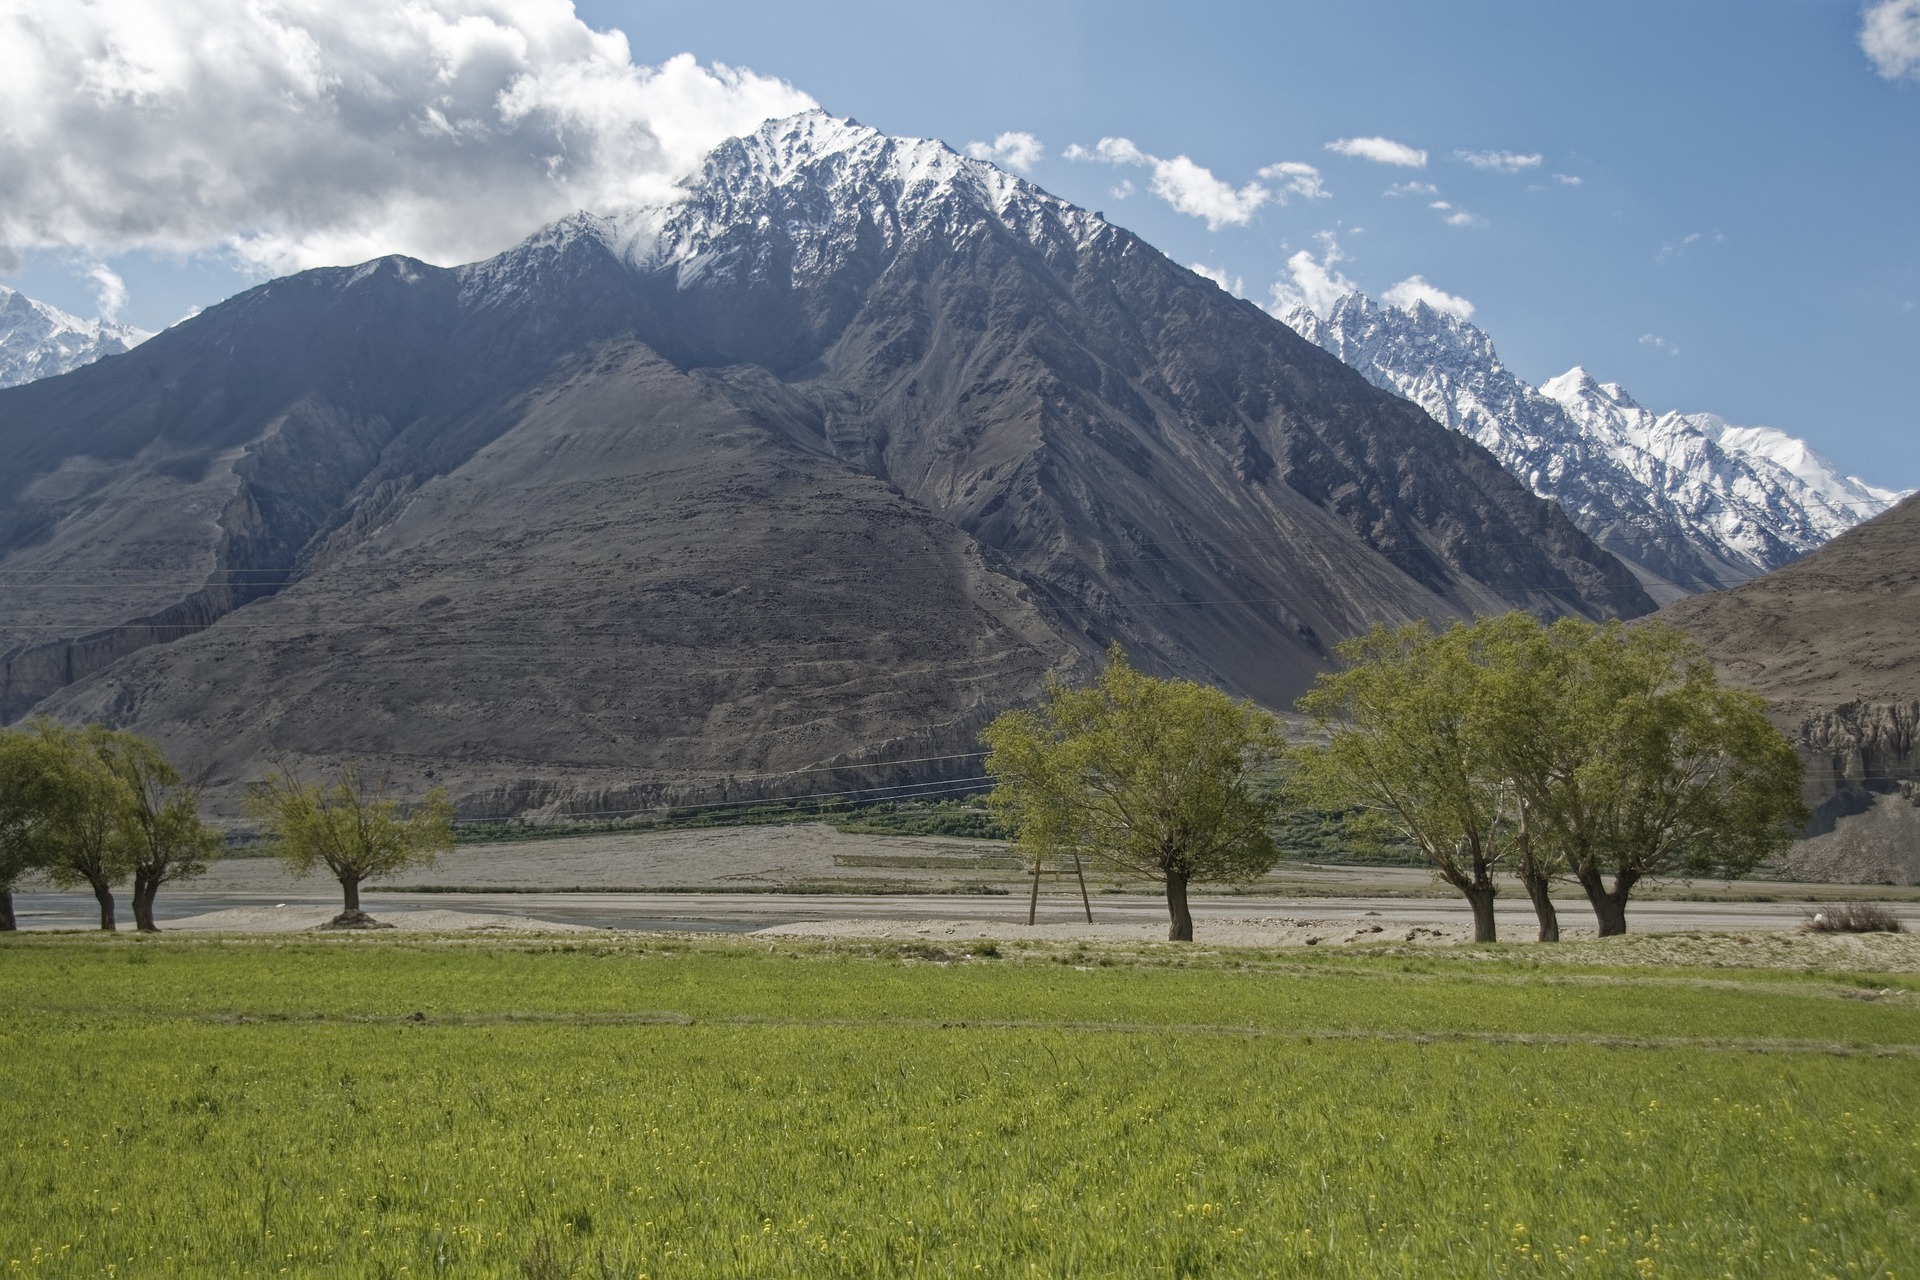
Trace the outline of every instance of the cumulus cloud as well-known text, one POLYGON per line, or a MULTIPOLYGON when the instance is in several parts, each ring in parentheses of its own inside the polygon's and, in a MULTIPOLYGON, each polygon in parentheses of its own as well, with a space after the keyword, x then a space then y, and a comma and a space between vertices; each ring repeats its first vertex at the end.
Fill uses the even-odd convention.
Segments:
POLYGON ((1176 210, 1205 220, 1211 232, 1227 225, 1246 225, 1255 211, 1274 197, 1274 192, 1254 181, 1236 189, 1185 155, 1167 159, 1148 154, 1126 137, 1105 137, 1090 150, 1075 143, 1061 153, 1070 160, 1093 161, 1143 167, 1150 171, 1149 190, 1176 210))
POLYGON ((1027 172, 1044 157, 1044 148, 1040 140, 1031 133, 1020 130, 1000 133, 990 142, 974 141, 966 144, 965 151, 968 156, 1023 173, 1027 172))
POLYGON ((1893 79, 1904 77, 1920 78, 1920 0, 1880 0, 1864 10, 1859 43, 1882 77, 1893 79))
POLYGON ((1436 311, 1464 320, 1471 319, 1475 309, 1472 303, 1462 297, 1450 294, 1429 283, 1423 276, 1416 274, 1398 282, 1381 293, 1380 298, 1389 305, 1411 312, 1421 303, 1436 311))
POLYGON ((1640 344, 1676 356, 1680 353, 1677 346, 1663 337, 1650 332, 1641 334, 1638 340, 1640 344))
POLYGON ((1289 196, 1296 195, 1306 199, 1319 199, 1330 198, 1330 193, 1324 189, 1322 175, 1316 167, 1300 162, 1281 162, 1264 167, 1257 172, 1259 177, 1278 184, 1277 196, 1284 202, 1289 196))
POLYGON ((1583 179, 1578 176, 1559 173, 1554 173, 1552 177, 1554 182, 1561 185, 1578 187, 1583 184, 1583 179))
POLYGON ((1336 139, 1325 144, 1327 150, 1346 156, 1402 167, 1425 168, 1428 157, 1427 152, 1393 140, 1377 136, 1336 139))
POLYGON ((1433 184, 1415 181, 1392 184, 1384 193, 1387 197, 1424 196, 1438 196, 1439 188, 1433 184))
POLYGON ((1490 172, 1513 173, 1540 166, 1544 157, 1538 153, 1528 154, 1487 150, 1483 151, 1462 151, 1454 152, 1457 158, 1477 169, 1490 172))
POLYGON ((1192 272, 1215 283, 1223 290, 1237 297, 1244 295, 1244 278, 1239 276, 1230 276, 1225 269, 1193 262, 1189 267, 1192 272))
POLYGON ((1444 220, 1448 225, 1464 227, 1487 225, 1485 219, 1463 209, 1459 209, 1448 201, 1442 200, 1434 200, 1427 206, 1431 209, 1445 214, 1444 220))
POLYGON ((254 269, 277 271, 403 252, 444 264, 486 256, 574 208, 611 209, 672 198, 672 183, 722 139, 816 104, 786 82, 682 55, 657 66, 635 64, 624 34, 589 29, 567 0, 99 0, 89 3, 0 8, 0 253, 52 249, 103 255, 139 249, 186 254, 222 249, 254 269))
POLYGON ((1321 245, 1323 254, 1318 258, 1309 250, 1298 251, 1288 259, 1287 273, 1272 285, 1270 312, 1282 318, 1293 308, 1302 307, 1324 317, 1328 315, 1339 298, 1356 290, 1355 284, 1337 270, 1337 264, 1345 258, 1333 232, 1321 232, 1315 237, 1321 245))
POLYGON ((83 274, 88 281, 94 294, 98 314, 103 319, 114 322, 127 300, 127 289, 122 278, 104 263, 94 263, 87 266, 83 274))

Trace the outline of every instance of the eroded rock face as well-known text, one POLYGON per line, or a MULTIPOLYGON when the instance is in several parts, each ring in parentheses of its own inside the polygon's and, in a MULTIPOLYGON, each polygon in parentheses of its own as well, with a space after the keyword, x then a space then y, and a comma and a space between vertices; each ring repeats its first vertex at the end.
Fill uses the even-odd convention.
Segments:
POLYGON ((405 789, 443 782, 466 813, 626 810, 644 804, 810 793, 979 775, 977 732, 995 712, 1037 696, 1047 675, 1086 672, 1113 639, 1150 670, 1194 677, 1283 708, 1327 665, 1331 644, 1374 623, 1524 608, 1605 619, 1652 608, 1633 576, 1478 447, 1110 223, 936 143, 897 139, 813 112, 722 145, 675 205, 611 219, 577 215, 491 261, 449 271, 398 258, 275 280, 174 327, 122 359, 0 394, 0 446, 19 466, 0 474, 0 660, 12 663, 6 712, 107 719, 154 734, 229 800, 272 754, 313 769, 344 753, 377 757, 405 789), (196 599, 205 607, 160 629, 147 620, 196 599))
POLYGON ((1920 809, 1913 804, 1920 766, 1915 743, 1920 731, 1920 499, 1909 498, 1893 510, 1841 536, 1798 562, 1732 590, 1668 605, 1659 615, 1693 632, 1708 650, 1724 680, 1767 697, 1776 724, 1794 740, 1806 765, 1806 796, 1816 815, 1808 836, 1789 856, 1790 870, 1806 878, 1866 882, 1920 883, 1920 809))

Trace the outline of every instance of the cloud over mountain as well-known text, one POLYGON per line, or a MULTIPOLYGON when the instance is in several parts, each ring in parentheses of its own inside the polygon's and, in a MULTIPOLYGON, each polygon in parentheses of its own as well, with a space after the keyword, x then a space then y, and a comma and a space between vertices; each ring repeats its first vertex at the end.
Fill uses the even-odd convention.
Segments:
POLYGON ((53 249, 107 255, 137 249, 192 253, 218 249, 269 272, 399 252, 446 264, 486 256, 577 207, 605 209, 668 198, 671 185, 721 139, 814 104, 783 81, 681 55, 655 67, 634 63, 625 35, 589 29, 567 0, 324 0, 204 0, 188 6, 104 0, 97 4, 0 8, 0 253, 0 266, 27 251, 53 249))

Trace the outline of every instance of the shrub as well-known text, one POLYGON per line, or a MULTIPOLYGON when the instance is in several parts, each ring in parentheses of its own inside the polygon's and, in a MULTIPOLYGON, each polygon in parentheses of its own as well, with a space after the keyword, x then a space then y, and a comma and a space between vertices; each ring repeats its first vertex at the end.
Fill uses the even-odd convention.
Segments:
POLYGON ((1897 933, 1905 931, 1903 925, 1891 909, 1881 904, 1850 901, 1835 907, 1828 907, 1809 913, 1803 931, 1821 933, 1869 933, 1876 932, 1897 933))

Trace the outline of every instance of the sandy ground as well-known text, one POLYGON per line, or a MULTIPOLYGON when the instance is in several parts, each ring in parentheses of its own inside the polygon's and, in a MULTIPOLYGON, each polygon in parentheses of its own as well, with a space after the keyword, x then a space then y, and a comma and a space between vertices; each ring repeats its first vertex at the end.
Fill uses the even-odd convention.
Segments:
MULTIPOLYGON (((1026 926, 1026 887, 995 842, 844 834, 824 825, 633 833, 460 847, 437 863, 363 889, 367 911, 408 931, 568 931, 602 929, 963 942, 978 939, 1146 945, 1166 940, 1166 907, 1150 886, 1093 881, 1094 924, 1086 924, 1072 880, 1045 882, 1038 926, 1026 926)), ((1421 868, 1290 865, 1240 894, 1197 894, 1192 902, 1201 946, 1424 946, 1465 944, 1471 937, 1465 902, 1421 868)), ((222 860, 200 879, 166 888, 156 906, 163 930, 287 933, 316 927, 339 911, 339 889, 324 876, 295 881, 270 857, 222 860)), ((1681 935, 1706 932, 1783 938, 1751 953, 1754 963, 1787 963, 1803 946, 1828 944, 1796 937, 1808 899, 1876 892, 1859 887, 1753 884, 1734 891, 1778 900, 1702 901, 1638 894, 1628 916, 1633 936, 1660 935, 1684 951, 1681 935)), ((25 885, 16 899, 23 929, 86 929, 95 923, 91 895, 25 885)), ((1528 902, 1515 886, 1495 904, 1500 938, 1527 942, 1536 932, 1528 902)), ((1568 947, 1593 938, 1592 914, 1578 895, 1558 901, 1568 947)), ((1909 891, 1888 891, 1910 929, 1920 929, 1920 905, 1909 891)), ((1697 885, 1695 897, 1723 894, 1733 886, 1697 885)), ((1607 955, 1626 954, 1633 946, 1609 939, 1607 955)))
MULTIPOLYGON (((229 908, 166 921, 165 928, 170 931, 203 931, 261 933, 281 933, 316 929, 338 914, 338 908, 283 904, 270 907, 255 906, 229 908)), ((399 931, 428 932, 596 932, 595 926, 540 920, 525 916, 440 909, 381 911, 375 919, 399 931)))

